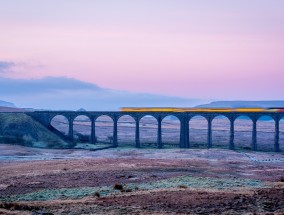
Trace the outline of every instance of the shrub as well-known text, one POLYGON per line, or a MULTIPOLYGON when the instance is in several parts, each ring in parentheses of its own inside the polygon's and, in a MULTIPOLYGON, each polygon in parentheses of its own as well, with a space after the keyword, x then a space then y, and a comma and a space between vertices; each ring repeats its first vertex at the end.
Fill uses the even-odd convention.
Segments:
POLYGON ((90 136, 89 135, 85 135, 80 133, 77 133, 76 136, 77 136, 77 140, 80 142, 90 142, 90 136))
POLYGON ((112 144, 113 142, 113 136, 109 136, 108 135, 107 140, 109 140, 109 143, 112 144))

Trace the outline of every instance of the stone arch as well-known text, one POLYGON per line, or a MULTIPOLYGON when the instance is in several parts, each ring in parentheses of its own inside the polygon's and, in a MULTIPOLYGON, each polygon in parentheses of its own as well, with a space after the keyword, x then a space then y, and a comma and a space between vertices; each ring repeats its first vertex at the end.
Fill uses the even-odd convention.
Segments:
POLYGON ((206 148, 208 139, 207 140, 208 132, 208 121, 204 116, 200 115, 194 115, 189 121, 189 143, 190 147, 197 148, 206 148))
POLYGON ((284 149, 284 117, 283 115, 280 119, 279 124, 279 145, 280 151, 282 151, 283 153, 284 149))
POLYGON ((101 115, 97 117, 95 121, 95 132, 96 136, 95 137, 96 141, 94 141, 98 144, 108 144, 112 145, 113 143, 114 138, 113 136, 114 126, 114 122, 112 118, 110 116, 106 115, 101 115))
POLYGON ((158 134, 157 136, 158 128, 158 123, 157 118, 151 115, 144 115, 139 121, 139 127, 140 139, 140 143, 141 147, 157 147, 157 142, 158 134))
POLYGON ((180 127, 181 123, 179 118, 177 116, 173 115, 168 115, 164 117, 163 118, 161 122, 162 136, 162 145, 168 147, 179 147, 180 143, 180 127))
POLYGON ((274 119, 270 116, 266 115, 261 115, 257 120, 256 126, 257 130, 257 150, 262 151, 274 151, 274 143, 275 127, 275 123, 274 119))
POLYGON ((89 117, 85 115, 79 115, 75 117, 73 121, 73 131, 74 141, 77 142, 90 143, 91 141, 91 121, 89 117))
POLYGON ((220 114, 213 117, 212 122, 212 145, 213 147, 224 148, 229 148, 230 142, 230 120, 227 116, 223 115, 220 114))
POLYGON ((118 145, 121 146, 135 146, 135 138, 136 126, 136 122, 134 118, 130 115, 123 115, 119 117, 117 123, 118 141, 118 145))
POLYGON ((239 115, 234 121, 234 141, 235 149, 243 149, 247 150, 251 149, 252 140, 253 122, 251 118, 249 116, 245 115, 239 115))
POLYGON ((69 121, 67 117, 63 115, 59 114, 54 116, 53 116, 50 121, 50 126, 51 130, 55 130, 54 129, 62 134, 67 136, 69 133, 69 121))

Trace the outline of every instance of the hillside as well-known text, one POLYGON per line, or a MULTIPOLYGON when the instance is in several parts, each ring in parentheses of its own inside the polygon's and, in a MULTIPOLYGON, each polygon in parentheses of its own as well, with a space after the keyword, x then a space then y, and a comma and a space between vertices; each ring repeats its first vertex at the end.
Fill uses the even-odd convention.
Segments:
POLYGON ((16 107, 13 103, 4 101, 2 100, 0 100, 0 106, 3 107, 10 107, 15 108, 16 107))
POLYGON ((249 108, 256 107, 260 108, 279 107, 284 107, 284 101, 280 101, 282 100, 278 101, 216 101, 206 104, 195 106, 198 108, 249 108))
POLYGON ((30 117, 23 113, 0 113, 0 143, 6 143, 22 145, 35 147, 48 148, 69 148, 69 145, 42 125, 34 120, 30 117))

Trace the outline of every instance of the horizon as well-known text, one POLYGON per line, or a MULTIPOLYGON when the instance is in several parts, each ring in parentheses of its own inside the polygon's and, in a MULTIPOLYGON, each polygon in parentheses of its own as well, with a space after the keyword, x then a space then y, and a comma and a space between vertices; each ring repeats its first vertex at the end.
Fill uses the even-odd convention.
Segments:
POLYGON ((186 108, 209 104, 207 107, 224 108, 239 108, 256 107, 260 108, 277 107, 284 107, 284 100, 214 100, 190 99, 182 97, 172 96, 165 96, 160 94, 142 93, 134 93, 126 91, 113 90, 103 88, 95 84, 80 81, 75 79, 63 77, 50 77, 39 79, 21 79, 1 78, 0 76, 0 101, 12 102, 16 107, 23 108, 54 110, 76 110, 83 108, 87 110, 98 111, 107 110, 111 111, 118 110, 123 107, 164 107, 186 108))
POLYGON ((279 0, 272 3, 266 0, 228 2, 224 0, 219 0, 211 5, 209 0, 204 2, 182 1, 141 1, 133 2, 129 0, 125 0, 118 2, 112 0, 104 1, 88 1, 80 2, 72 0, 41 2, 30 0, 23 2, 14 0, 4 1, 0 2, 0 26, 2 30, 0 37, 0 74, 0 78, 35 80, 47 77, 65 77, 95 84, 103 88, 136 93, 140 93, 206 100, 283 100, 282 87, 284 64, 282 57, 284 53, 284 16, 282 12, 284 2, 279 0))

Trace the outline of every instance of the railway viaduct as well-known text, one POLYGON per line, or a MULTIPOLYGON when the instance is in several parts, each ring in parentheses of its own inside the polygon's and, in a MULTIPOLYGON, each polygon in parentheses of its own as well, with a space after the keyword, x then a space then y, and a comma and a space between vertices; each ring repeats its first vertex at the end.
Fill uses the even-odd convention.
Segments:
POLYGON ((68 119, 69 127, 68 137, 70 141, 73 141, 73 122, 76 117, 81 116, 85 116, 89 118, 91 122, 91 143, 95 144, 96 139, 95 128, 95 122, 98 117, 103 116, 109 116, 113 121, 113 145, 118 146, 117 135, 117 127, 118 119, 123 116, 131 116, 135 121, 136 126, 135 129, 135 146, 140 149, 140 142, 139 125, 140 119, 146 116, 152 116, 158 121, 157 142, 158 148, 163 148, 162 137, 162 132, 161 125, 164 118, 168 116, 174 116, 178 118, 180 122, 180 142, 179 144, 180 148, 190 148, 189 133, 189 123, 190 119, 196 116, 202 116, 207 120, 208 124, 207 147, 212 148, 212 120, 218 116, 223 116, 228 118, 230 122, 230 139, 229 148, 234 150, 234 139, 235 135, 234 126, 234 121, 241 116, 247 116, 253 121, 252 138, 252 142, 251 149, 255 151, 257 150, 257 131, 256 126, 258 119, 264 116, 269 116, 275 121, 275 134, 274 151, 278 152, 280 150, 279 145, 279 122, 284 116, 283 112, 208 112, 143 112, 145 111, 137 112, 128 112, 114 111, 110 112, 100 111, 95 112, 91 111, 36 111, 26 113, 52 131, 51 121, 55 116, 62 115, 68 119))

